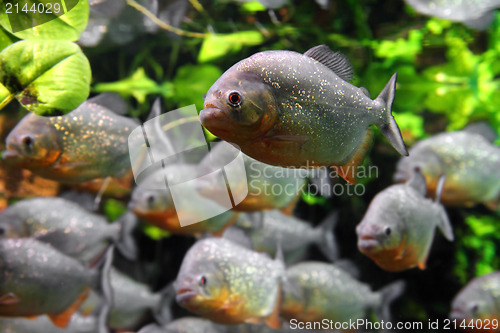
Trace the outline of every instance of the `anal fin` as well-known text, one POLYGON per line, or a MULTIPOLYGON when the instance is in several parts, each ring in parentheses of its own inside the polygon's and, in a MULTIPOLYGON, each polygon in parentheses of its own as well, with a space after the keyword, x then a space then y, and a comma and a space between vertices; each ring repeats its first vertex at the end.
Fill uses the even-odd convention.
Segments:
POLYGON ((368 151, 371 147, 373 140, 373 129, 369 128, 361 144, 353 156, 348 162, 343 165, 339 166, 333 166, 333 167, 340 177, 341 177, 349 183, 354 184, 356 183, 356 175, 358 172, 358 168, 363 162, 366 155, 368 151))
POLYGON ((19 303, 19 299, 14 293, 10 292, 0 296, 0 305, 10 305, 19 303))
POLYGON ((90 289, 86 288, 78 297, 67 309, 60 313, 56 314, 48 314, 48 316, 55 326, 62 328, 66 328, 71 319, 72 315, 78 310, 87 297, 89 293, 90 289))

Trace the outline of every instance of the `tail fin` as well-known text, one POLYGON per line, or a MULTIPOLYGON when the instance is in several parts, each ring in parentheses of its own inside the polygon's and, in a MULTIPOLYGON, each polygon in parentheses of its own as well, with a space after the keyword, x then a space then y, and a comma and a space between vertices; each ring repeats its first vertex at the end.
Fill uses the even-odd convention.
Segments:
POLYGON ((154 317, 159 324, 163 326, 172 321, 173 317, 171 307, 175 298, 175 291, 173 282, 171 282, 160 291, 161 298, 158 304, 156 309, 154 309, 154 317))
POLYGON ((321 251, 325 256, 329 260, 333 262, 337 260, 339 256, 338 249, 333 230, 334 230, 338 220, 338 211, 333 211, 335 212, 330 213, 317 228, 321 233, 321 237, 320 241, 318 245, 321 251))
POLYGON ((102 265, 99 269, 98 273, 99 277, 99 289, 99 293, 102 297, 102 302, 99 311, 98 316, 97 329, 97 333, 108 333, 107 324, 109 313, 112 307, 113 301, 113 291, 110 278, 110 273, 112 265, 114 254, 114 245, 110 245, 106 251, 102 265))
POLYGON ((135 260, 137 257, 137 247, 134 240, 132 235, 133 231, 137 224, 137 217, 130 211, 123 214, 119 219, 117 223, 121 225, 119 238, 116 244, 117 248, 123 256, 129 260, 135 260))
POLYGON ((383 288, 379 292, 381 296, 381 301, 378 307, 375 311, 375 313, 379 320, 389 321, 391 320, 390 311, 390 304, 396 299, 404 292, 405 286, 405 281, 399 280, 383 288))
POLYGON ((395 149, 403 156, 409 156, 406 146, 404 142, 399 128, 392 115, 391 110, 395 94, 395 88, 397 73, 395 73, 391 78, 385 87, 379 95, 375 100, 375 101, 385 109, 384 113, 375 124, 381 131, 395 149))

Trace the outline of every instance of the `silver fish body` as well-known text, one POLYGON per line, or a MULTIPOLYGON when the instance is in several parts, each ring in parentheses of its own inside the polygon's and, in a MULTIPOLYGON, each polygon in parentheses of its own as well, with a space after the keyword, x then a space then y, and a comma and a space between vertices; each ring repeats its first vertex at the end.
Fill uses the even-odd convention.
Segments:
POLYGON ((175 283, 177 295, 177 302, 188 310, 213 321, 224 324, 234 324, 260 320, 272 315, 277 308, 281 282, 284 272, 284 265, 282 261, 273 260, 264 254, 255 252, 222 238, 209 238, 197 242, 189 250, 185 256, 175 283))
POLYGON ((216 233, 220 232, 237 217, 237 213, 233 211, 226 211, 217 203, 199 194, 196 189, 188 186, 182 188, 182 194, 177 193, 176 202, 169 187, 182 179, 187 178, 195 179, 197 175, 197 166, 185 164, 172 164, 155 171, 140 182, 133 192, 129 207, 138 217, 160 228, 176 234, 196 235, 204 233, 216 233), (181 226, 179 218, 189 221, 199 221, 197 223, 181 226), (207 219, 203 216, 214 216, 207 219))
POLYGON ((444 174, 446 178, 441 199, 445 205, 458 206, 471 206, 478 203, 485 203, 496 201, 500 196, 500 148, 493 145, 490 139, 466 128, 465 130, 438 134, 415 144, 410 150, 410 157, 402 159, 398 162, 394 180, 399 182, 409 180, 417 166, 425 176, 429 195, 434 193, 440 176, 444 174))
MULTIPOLYGON (((242 156, 246 176, 231 182, 231 191, 232 195, 238 197, 242 196, 246 197, 235 208, 235 210, 242 211, 258 211, 270 209, 292 209, 298 199, 301 190, 307 182, 306 178, 309 174, 307 170, 303 169, 283 168, 263 163, 243 153, 242 156)), ((200 185, 198 192, 206 197, 216 201, 227 196, 227 187, 216 180, 221 178, 223 163, 229 163, 235 158, 234 149, 230 149, 226 148, 228 144, 223 142, 217 144, 201 162, 198 166, 198 172, 199 176, 204 176, 210 174, 211 178, 204 177, 204 181, 200 185)))
POLYGON ((3 233, 3 237, 17 238, 22 237, 32 237, 49 244, 58 250, 67 255, 86 262, 90 262, 100 255, 111 242, 116 242, 127 256, 133 257, 135 253, 135 245, 131 233, 136 221, 132 219, 124 218, 122 223, 108 223, 104 217, 88 211, 75 203, 61 198, 51 197, 41 198, 25 199, 7 207, 0 215, 0 229, 3 233))
MULTIPOLYGON (((148 286, 133 280, 129 277, 115 269, 110 269, 110 282, 112 290, 112 304, 109 315, 108 322, 108 326, 113 329, 117 329, 121 330, 132 329, 138 324, 148 311, 152 311, 154 314, 169 313, 169 304, 166 304, 167 300, 161 292, 153 293, 148 286)), ((89 313, 98 308, 100 301, 99 297, 96 293, 92 293, 82 305, 80 310, 89 313)))
POLYGON ((373 310, 380 319, 387 320, 389 316, 388 309, 389 304, 403 292, 404 284, 400 282, 396 282, 384 288, 378 292, 373 292, 369 286, 356 280, 343 270, 331 264, 316 262, 302 262, 286 269, 286 277, 291 286, 291 289, 283 288, 283 300, 281 308, 281 315, 288 319, 295 319, 299 321, 319 321, 326 319, 342 322, 364 318, 373 310))
POLYGON ((381 268, 391 271, 400 271, 417 266, 424 269, 437 226, 449 241, 453 240, 452 228, 443 206, 439 203, 425 197, 426 191, 425 177, 420 172, 416 172, 410 180, 405 184, 392 185, 376 195, 370 204, 368 210, 356 229, 358 237, 358 247, 360 251, 376 262, 381 268))
POLYGON ((155 325, 150 325, 141 329, 138 333, 225 333, 226 329, 224 326, 216 324, 208 320, 200 318, 194 317, 184 317, 175 320, 162 327, 155 325))
POLYGON ((17 318, 0 318, 0 331, 3 333, 78 333, 93 333, 97 332, 96 318, 92 316, 86 317, 81 316, 75 313, 72 317, 67 327, 63 329, 57 327, 45 316, 41 316, 35 319, 17 318))
POLYGON ((57 315, 63 313, 78 299, 87 293, 90 288, 97 288, 99 283, 97 271, 90 270, 78 261, 59 252, 49 245, 30 239, 22 238, 18 239, 0 239, 0 316, 33 316, 46 314, 51 315, 57 315))
MULTIPOLYGON (((288 216, 277 210, 271 210, 263 213, 262 224, 251 228, 241 227, 250 239, 254 249, 258 251, 266 252, 273 255, 276 253, 277 244, 280 244, 281 248, 285 254, 294 251, 312 244, 316 244, 327 258, 332 261, 336 260, 338 255, 338 251, 333 232, 336 221, 336 216, 329 216, 322 224, 315 228, 308 223, 292 216, 288 216)), ((234 225, 244 224, 237 221, 234 225)))
POLYGON ((207 92, 204 108, 200 113, 200 119, 203 125, 215 135, 240 147, 244 153, 262 162, 273 165, 287 167, 306 167, 337 165, 342 166, 357 158, 358 166, 362 159, 355 157, 356 153, 366 149, 364 141, 368 134, 368 127, 374 123, 383 133, 400 154, 408 155, 398 127, 391 113, 391 108, 394 95, 396 76, 394 75, 380 95, 374 100, 368 97, 364 90, 346 82, 352 78, 352 70, 346 58, 322 45, 311 49, 304 54, 291 51, 266 51, 258 53, 235 64, 222 75, 207 92))
POLYGON ((483 30, 491 23, 494 18, 494 9, 500 7, 500 1, 496 0, 405 0, 407 4, 414 8, 417 11, 423 14, 437 17, 454 21, 462 22, 470 27, 483 30))
POLYGON ((138 124, 135 120, 121 116, 100 105, 88 100, 80 105, 77 109, 63 116, 51 117, 44 117, 31 113, 24 117, 10 133, 6 139, 7 150, 3 153, 3 159, 12 165, 26 168, 40 176, 65 183, 80 183, 96 179, 125 176, 131 169, 128 145, 128 136, 138 124))

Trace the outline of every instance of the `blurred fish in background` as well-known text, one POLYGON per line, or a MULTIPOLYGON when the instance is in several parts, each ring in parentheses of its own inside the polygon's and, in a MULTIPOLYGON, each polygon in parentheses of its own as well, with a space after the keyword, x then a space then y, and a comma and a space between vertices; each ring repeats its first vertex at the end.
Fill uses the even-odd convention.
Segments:
POLYGON ((485 29, 490 25, 494 18, 494 11, 496 8, 500 8, 500 1, 496 0, 405 0, 407 4, 414 8, 417 11, 425 15, 433 16, 454 21, 461 22, 469 27, 481 30, 485 29))
POLYGON ((460 324, 465 323, 468 332, 496 332, 500 331, 500 312, 499 308, 500 298, 500 272, 494 272, 474 279, 467 284, 454 298, 451 305, 451 312, 449 316, 452 320, 456 320, 460 324))
POLYGON ((471 125, 461 131, 441 133, 416 143, 410 150, 410 157, 401 159, 398 163, 394 177, 395 181, 400 182, 410 179, 416 167, 423 173, 426 179, 428 196, 434 195, 440 177, 444 174, 445 178, 441 199, 444 205, 470 207, 481 202, 495 210, 500 196, 500 148, 492 143, 498 135, 486 124, 480 123, 471 125))
POLYGON ((411 179, 402 185, 393 185, 377 194, 371 203, 363 219, 355 229, 358 236, 358 247, 361 252, 373 260, 382 268, 389 271, 400 271, 417 266, 421 269, 425 269, 426 263, 434 236, 435 228, 439 228, 443 235, 451 242, 454 238, 451 224, 444 208, 438 201, 445 181, 443 177, 437 190, 435 201, 425 198, 426 190, 425 178, 420 171, 416 170, 411 179))

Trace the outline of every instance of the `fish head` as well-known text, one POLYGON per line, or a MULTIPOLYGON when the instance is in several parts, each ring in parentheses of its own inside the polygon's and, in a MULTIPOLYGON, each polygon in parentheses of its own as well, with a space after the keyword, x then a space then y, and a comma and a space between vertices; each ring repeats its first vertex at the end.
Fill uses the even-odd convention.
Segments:
MULTIPOLYGON (((496 303, 495 297, 492 293, 493 291, 483 284, 493 283, 493 280, 488 280, 487 276, 483 276, 485 277, 474 280, 457 294, 453 300, 451 306, 450 319, 464 320, 477 319, 500 319, 496 303)), ((498 290, 498 286, 491 285, 492 289, 498 290)))
POLYGON ((178 304, 192 312, 203 316, 219 310, 227 303, 229 296, 229 292, 228 283, 224 274, 224 270, 220 268, 214 255, 205 242, 202 241, 195 244, 188 252, 184 258, 174 285, 176 292, 176 300, 178 304))
POLYGON ((159 213, 164 213, 173 209, 175 215, 175 210, 173 200, 170 191, 167 189, 155 189, 145 188, 139 185, 134 190, 131 196, 131 199, 128 206, 135 214, 140 215, 145 215, 159 213))
POLYGON ((368 254, 372 254, 390 251, 399 251, 403 245, 404 241, 404 226, 401 215, 397 208, 398 193, 394 193, 389 188, 376 196, 371 203, 365 215, 360 223, 356 228, 356 232, 358 237, 358 247, 362 253, 368 254))
POLYGON ((6 139, 6 145, 7 149, 3 152, 2 157, 6 162, 16 166, 33 168, 50 165, 54 163, 60 155, 62 151, 59 140, 57 131, 46 117, 39 116, 34 114, 29 114, 10 132, 6 139))
POLYGON ((247 72, 242 72, 233 67, 221 76, 208 91, 204 100, 204 109, 200 111, 200 121, 205 128, 218 137, 241 146, 248 141, 259 137, 274 127, 278 113, 278 108, 272 87, 264 82, 257 75, 247 72))

